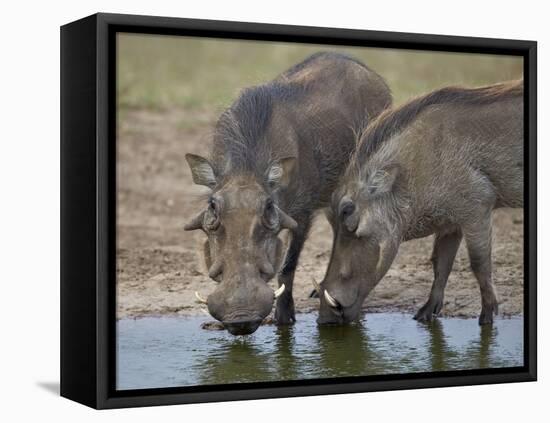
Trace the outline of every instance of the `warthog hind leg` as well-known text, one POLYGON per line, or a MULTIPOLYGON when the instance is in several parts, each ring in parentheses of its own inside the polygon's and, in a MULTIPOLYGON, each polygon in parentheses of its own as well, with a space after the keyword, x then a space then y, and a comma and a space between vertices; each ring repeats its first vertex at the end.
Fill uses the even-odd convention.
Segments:
POLYGON ((491 241, 492 233, 491 210, 473 224, 463 228, 472 270, 479 284, 481 295, 482 308, 479 320, 479 325, 490 324, 493 322, 493 315, 498 313, 498 300, 495 288, 492 279, 492 273, 491 254, 492 248, 491 241))
POLYGON ((433 250, 431 259, 434 273, 434 279, 428 301, 419 309, 414 318, 419 321, 432 321, 440 312, 443 305, 444 293, 448 278, 452 268, 462 237, 462 232, 458 229, 454 231, 435 235, 433 250))

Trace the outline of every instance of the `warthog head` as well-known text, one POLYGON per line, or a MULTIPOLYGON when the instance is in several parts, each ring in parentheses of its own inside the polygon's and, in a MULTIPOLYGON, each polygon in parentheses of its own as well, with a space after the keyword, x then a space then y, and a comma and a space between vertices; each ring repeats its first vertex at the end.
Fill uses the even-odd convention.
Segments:
POLYGON ((399 217, 397 209, 399 199, 394 194, 393 189, 398 173, 398 167, 389 167, 367 173, 359 172, 348 174, 343 184, 334 192, 329 217, 334 230, 334 241, 331 259, 324 279, 321 285, 314 283, 321 299, 318 324, 341 324, 357 320, 360 314, 363 302, 389 268, 397 252, 399 243, 399 217))
POLYGON ((277 206, 275 197, 278 189, 286 184, 288 173, 294 163, 294 158, 283 159, 273 162, 262 181, 253 175, 239 174, 223 177, 216 175, 213 167, 208 160, 199 156, 188 154, 186 158, 190 166, 195 184, 206 185, 212 189, 206 208, 185 226, 186 230, 203 230, 208 238, 204 245, 204 256, 210 277, 219 283, 215 291, 206 298, 196 294, 199 301, 206 303, 210 314, 222 323, 229 332, 235 335, 242 335, 254 332, 272 309, 274 299, 284 291, 284 285, 274 291, 266 283, 274 277, 280 266, 284 251, 278 235, 281 230, 296 228, 296 222, 277 206))

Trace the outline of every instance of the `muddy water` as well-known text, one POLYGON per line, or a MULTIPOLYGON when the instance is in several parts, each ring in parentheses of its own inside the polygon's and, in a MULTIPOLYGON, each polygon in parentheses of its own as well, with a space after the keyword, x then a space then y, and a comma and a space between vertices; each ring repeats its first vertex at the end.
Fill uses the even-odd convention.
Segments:
POLYGON ((398 374, 416 372, 523 366, 523 317, 498 319, 492 327, 479 327, 476 319, 444 318, 429 324, 417 323, 410 315, 397 313, 370 314, 357 325, 338 327, 317 327, 314 314, 299 314, 297 323, 292 327, 263 326, 254 334, 244 337, 235 337, 224 331, 207 331, 199 327, 209 319, 205 317, 162 317, 119 320, 117 324, 117 389, 134 389, 229 383, 384 374, 398 374))

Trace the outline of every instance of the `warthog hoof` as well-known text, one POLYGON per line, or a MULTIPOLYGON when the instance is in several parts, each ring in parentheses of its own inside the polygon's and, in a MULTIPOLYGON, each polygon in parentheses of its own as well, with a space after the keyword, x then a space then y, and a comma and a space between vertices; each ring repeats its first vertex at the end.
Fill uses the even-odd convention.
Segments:
POLYGON ((285 325, 289 325, 294 323, 295 321, 295 315, 293 310, 281 310, 277 309, 275 312, 275 317, 276 323, 278 326, 285 325))
POLYGON ((441 310, 443 305, 443 299, 437 300, 432 300, 430 299, 424 306, 420 308, 416 314, 415 313, 414 319, 421 322, 429 322, 434 320, 439 314, 441 310))
POLYGON ((494 304, 486 306, 482 306, 482 310, 479 319, 479 325, 488 325, 493 323, 493 317, 494 315, 498 315, 498 303, 495 302, 494 304))

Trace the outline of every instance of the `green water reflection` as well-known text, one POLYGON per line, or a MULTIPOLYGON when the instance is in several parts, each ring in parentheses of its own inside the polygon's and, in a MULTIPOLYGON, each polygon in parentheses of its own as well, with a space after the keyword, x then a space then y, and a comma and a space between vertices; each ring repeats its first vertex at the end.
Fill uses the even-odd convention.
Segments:
POLYGON ((206 331, 199 328, 205 318, 146 318, 134 320, 122 320, 118 322, 117 389, 127 389, 266 381, 419 372, 521 366, 523 358, 523 321, 521 317, 497 320, 492 327, 478 327, 476 319, 441 319, 428 324, 417 323, 407 315, 396 313, 369 314, 361 323, 345 326, 317 327, 314 315, 300 315, 297 324, 291 327, 263 326, 255 334, 245 337, 235 337, 223 331, 206 331))

